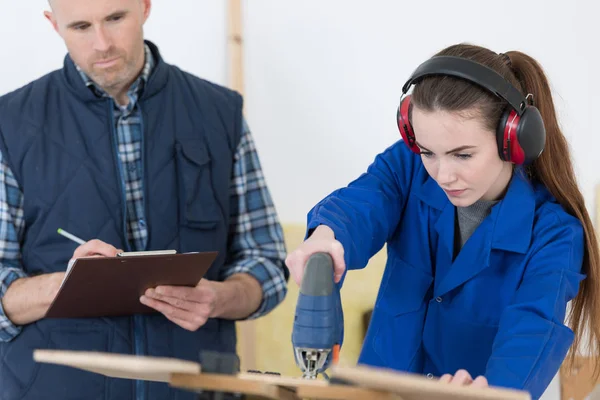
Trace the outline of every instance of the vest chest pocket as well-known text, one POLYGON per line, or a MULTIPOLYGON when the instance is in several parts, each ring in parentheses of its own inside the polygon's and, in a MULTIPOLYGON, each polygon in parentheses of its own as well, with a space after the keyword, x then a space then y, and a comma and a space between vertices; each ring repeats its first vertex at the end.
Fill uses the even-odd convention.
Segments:
POLYGON ((198 229, 214 229, 219 221, 224 218, 215 196, 211 174, 211 161, 210 156, 202 140, 196 139, 191 139, 175 143, 177 175, 179 196, 179 224, 198 229))

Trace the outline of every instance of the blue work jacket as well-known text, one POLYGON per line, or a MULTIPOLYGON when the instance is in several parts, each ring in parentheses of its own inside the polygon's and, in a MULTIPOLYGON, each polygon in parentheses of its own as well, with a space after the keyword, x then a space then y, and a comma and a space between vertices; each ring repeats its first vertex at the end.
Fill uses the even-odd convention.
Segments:
POLYGON ((564 323, 567 304, 577 293, 583 276, 584 232, 580 221, 566 212, 542 184, 530 180, 517 167, 503 199, 492 207, 491 211, 454 258, 455 217, 456 209, 436 182, 428 175, 420 158, 399 141, 377 157, 367 171, 346 187, 332 193, 313 208, 308 215, 308 230, 323 224, 332 228, 344 248, 346 267, 351 270, 365 267, 369 259, 386 244, 388 258, 372 317, 359 360, 363 364, 422 374, 432 377, 465 369, 473 376, 485 375, 491 385, 527 390, 533 398, 539 398, 557 372, 574 338, 573 333, 564 323))

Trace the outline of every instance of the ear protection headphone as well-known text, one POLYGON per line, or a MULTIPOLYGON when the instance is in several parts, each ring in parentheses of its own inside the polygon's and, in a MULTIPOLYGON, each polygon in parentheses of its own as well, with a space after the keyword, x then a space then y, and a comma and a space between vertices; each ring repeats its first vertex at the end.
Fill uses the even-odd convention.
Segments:
POLYGON ((420 155, 420 150, 416 143, 414 132, 408 117, 411 104, 411 96, 406 94, 411 86, 425 77, 436 75, 445 75, 464 79, 480 86, 508 103, 497 127, 496 136, 500 158, 518 165, 532 163, 544 150, 546 135, 544 124, 539 110, 526 102, 530 96, 524 97, 521 92, 494 70, 477 62, 459 57, 445 56, 436 56, 422 63, 413 73, 402 89, 402 97, 397 112, 397 124, 401 135, 405 143, 414 152, 420 155))

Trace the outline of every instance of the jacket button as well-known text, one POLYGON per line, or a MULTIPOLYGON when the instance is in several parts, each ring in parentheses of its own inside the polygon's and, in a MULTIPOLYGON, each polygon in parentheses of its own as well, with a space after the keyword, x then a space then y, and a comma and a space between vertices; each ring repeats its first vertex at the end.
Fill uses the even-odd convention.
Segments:
POLYGON ((436 297, 436 302, 441 303, 442 301, 442 297, 438 297, 440 296, 436 297))
POLYGON ((431 373, 429 373, 425 376, 429 379, 433 379, 433 374, 431 373))

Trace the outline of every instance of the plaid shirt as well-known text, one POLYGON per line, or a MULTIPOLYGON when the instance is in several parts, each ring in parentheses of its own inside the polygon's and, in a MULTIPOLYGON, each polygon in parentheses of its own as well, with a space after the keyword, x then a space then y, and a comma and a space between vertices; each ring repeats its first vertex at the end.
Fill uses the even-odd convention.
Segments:
MULTIPOLYGON (((247 318, 256 318, 269 312, 285 298, 287 287, 284 272, 285 249, 281 227, 263 175, 258 156, 248 125, 244 120, 242 136, 236 152, 230 192, 231 209, 229 236, 229 249, 225 266, 222 270, 222 280, 236 273, 248 273, 260 282, 263 290, 263 299, 259 309, 247 318)), ((142 158, 142 117, 137 106, 137 100, 154 67, 153 56, 146 45, 146 62, 141 74, 128 91, 129 103, 125 106, 115 105, 114 111, 117 135, 119 159, 122 165, 123 179, 126 190, 127 216, 127 237, 133 249, 140 250, 145 248, 148 233, 144 218, 142 158)), ((20 245, 23 239, 24 224, 23 195, 11 170, 0 152, 0 300, 2 299, 9 285, 16 279, 27 276, 21 263, 20 245)), ((21 327, 13 324, 7 317, 0 302, 0 341, 9 341, 20 333, 21 327)), ((99 96, 109 96, 80 70, 81 75, 87 86, 99 96)))

